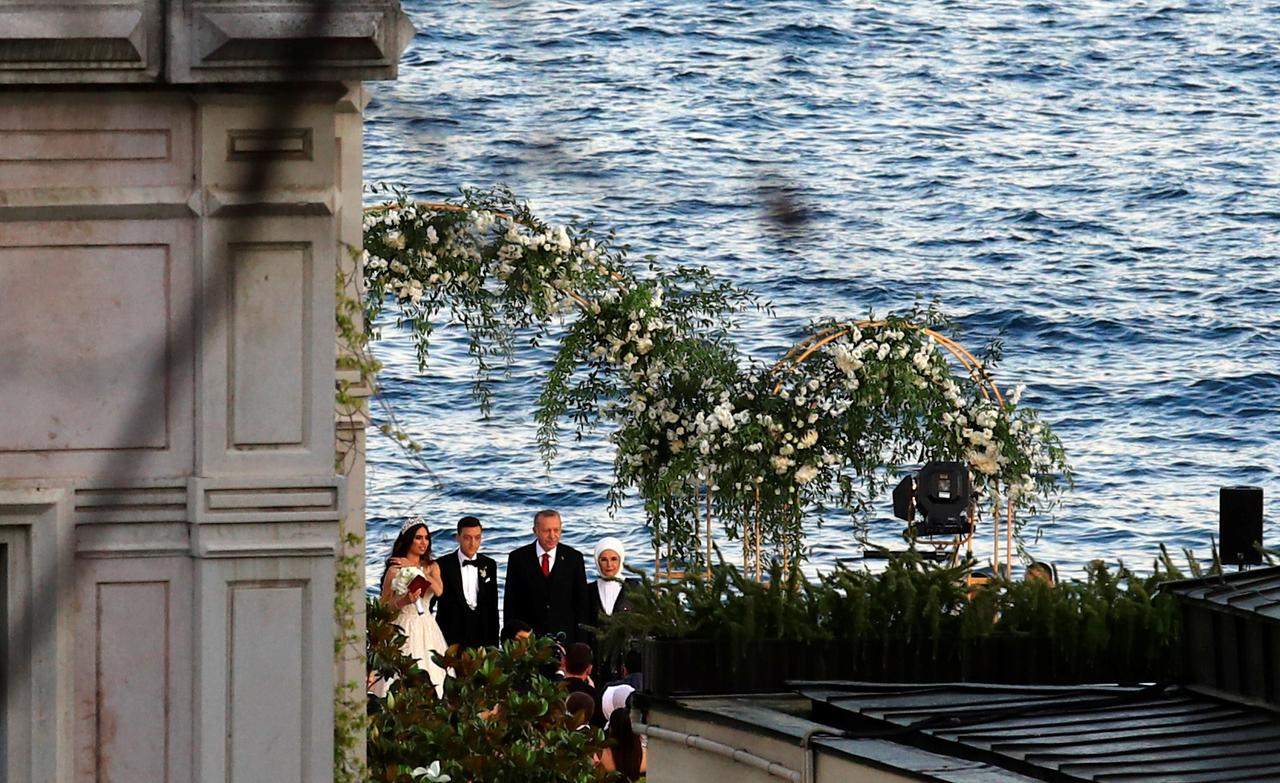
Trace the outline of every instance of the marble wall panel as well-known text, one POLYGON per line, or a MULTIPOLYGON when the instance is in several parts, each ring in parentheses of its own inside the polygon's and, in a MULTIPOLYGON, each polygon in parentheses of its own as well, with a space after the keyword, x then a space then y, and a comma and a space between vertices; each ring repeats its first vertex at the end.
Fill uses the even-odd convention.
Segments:
POLYGON ((134 96, 128 101, 99 93, 74 92, 37 94, 12 92, 4 95, 0 117, 0 190, 7 190, 5 203, 11 205, 15 196, 34 203, 41 193, 54 204, 59 196, 50 190, 71 189, 80 201, 110 201, 121 188, 166 187, 182 188, 188 195, 193 185, 195 103, 188 96, 160 93, 134 96))
POLYGON ((278 243, 234 244, 230 250, 230 335, 228 448, 243 449, 265 446, 303 446, 310 400, 306 367, 313 337, 308 295, 312 268, 309 244, 278 243))
POLYGON ((193 461, 193 370, 191 224, 187 221, 127 221, 2 223, 5 241, 0 244, 0 309, 10 327, 0 331, 0 397, 6 401, 5 416, 0 417, 0 477, 108 475, 126 469, 136 475, 189 475, 193 461))
POLYGON ((334 574, 331 557, 197 559, 196 619, 197 655, 197 722, 202 728, 195 747, 195 779, 248 783, 265 780, 327 783, 332 780, 333 661, 332 615, 334 574))
POLYGON ((75 608, 72 529, 69 494, 65 488, 13 486, 0 482, 0 550, 4 552, 5 602, 0 612, 4 622, 5 652, 3 727, 0 750, 0 779, 16 781, 60 781, 72 778, 71 744, 64 740, 72 735, 72 646, 75 608))
POLYGON ((197 475, 320 475, 332 472, 334 427, 331 396, 335 350, 332 325, 334 302, 334 226, 331 219, 274 217, 258 220, 222 219, 206 222, 204 244, 209 275, 203 303, 205 327, 200 361, 202 378, 197 394, 201 422, 197 475))
POLYGON ((154 781, 161 783, 190 780, 191 730, 191 559, 168 557, 142 560, 86 560, 77 573, 76 714, 75 718, 76 778, 81 781, 154 781))
POLYGON ((162 479, 123 487, 100 481, 80 482, 73 494, 77 557, 82 558, 153 558, 189 554, 191 539, 187 515, 188 507, 186 482, 176 484, 162 479))
POLYGON ((201 101, 199 120, 205 143, 201 150, 201 183, 221 203, 232 205, 242 198, 271 199, 272 194, 261 192, 264 187, 287 189, 278 195, 282 204, 296 204, 334 187, 336 137, 332 105, 341 93, 330 87, 316 93, 314 99, 305 99, 290 106, 286 114, 281 113, 278 101, 250 100, 233 96, 208 96, 201 101), (237 196, 245 190, 254 192, 237 196))
POLYGON ((309 638, 306 583, 273 580, 235 583, 229 586, 229 627, 228 650, 231 665, 228 675, 228 743, 229 779, 233 781, 271 780, 276 781, 301 781, 303 777, 304 700, 307 662, 302 640, 309 638))

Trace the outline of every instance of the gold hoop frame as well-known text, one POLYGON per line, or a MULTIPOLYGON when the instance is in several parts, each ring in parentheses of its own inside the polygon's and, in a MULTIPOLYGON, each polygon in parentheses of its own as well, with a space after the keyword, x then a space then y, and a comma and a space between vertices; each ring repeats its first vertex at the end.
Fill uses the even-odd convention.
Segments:
MULTIPOLYGON (((978 387, 984 398, 1003 407, 1004 397, 996 382, 973 354, 954 340, 932 329, 914 324, 894 324, 885 320, 864 320, 827 328, 793 345, 771 369, 769 375, 792 372, 821 348, 857 330, 867 330, 892 326, 918 331, 951 354, 965 369, 978 387)), ((992 565, 997 575, 1003 567, 1005 578, 1011 578, 1015 510, 1012 499, 1008 499, 1003 510, 992 506, 993 533, 992 565), (1004 543, 1003 555, 1001 551, 1002 524, 1004 543)), ((763 579, 759 492, 757 488, 756 499, 756 513, 752 528, 743 532, 743 568, 754 572, 757 583, 763 579)), ((962 537, 958 535, 949 541, 925 541, 939 551, 952 548, 951 564, 958 564, 960 547, 964 546, 968 555, 973 555, 973 540, 977 526, 977 507, 970 505, 970 533, 962 537)), ((706 573, 709 578, 713 544, 711 517, 710 492, 708 487, 706 507, 707 543, 707 562, 706 573)), ((782 553, 784 574, 790 565, 785 545, 782 553)), ((659 554, 655 546, 655 573, 658 573, 659 554)), ((783 381, 779 380, 773 390, 775 394, 782 390, 783 381)), ((668 565, 668 578, 672 574, 668 565)))

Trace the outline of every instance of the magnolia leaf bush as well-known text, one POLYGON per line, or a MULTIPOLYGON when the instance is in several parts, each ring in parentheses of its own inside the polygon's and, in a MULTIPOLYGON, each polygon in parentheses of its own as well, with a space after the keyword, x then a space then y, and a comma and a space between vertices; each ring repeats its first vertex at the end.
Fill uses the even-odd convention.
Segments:
POLYGON ((371 671, 394 681, 386 698, 374 700, 367 738, 368 779, 385 783, 419 783, 424 780, 505 783, 509 781, 588 783, 616 779, 595 765, 594 758, 606 745, 602 731, 577 731, 577 717, 565 711, 565 690, 542 674, 549 665, 554 669, 554 643, 545 639, 514 641, 497 648, 466 650, 453 646, 439 660, 454 673, 446 680, 443 697, 438 697, 414 659, 401 651, 405 636, 393 622, 393 611, 374 598, 366 606, 371 671))
MULTIPOLYGON (((434 328, 443 323, 463 327, 476 368, 475 394, 487 413, 494 373, 506 370, 520 340, 536 343, 555 334, 559 343, 535 410, 543 459, 552 460, 566 420, 579 438, 603 422, 616 449, 612 507, 633 491, 642 498, 650 532, 674 558, 695 564, 705 557, 700 522, 707 491, 723 531, 733 539, 758 529, 765 544, 802 557, 805 520, 837 505, 862 520, 901 466, 936 459, 968 460, 984 502, 1033 511, 1049 509, 1071 479, 1062 446, 1050 429, 1016 397, 989 400, 984 385, 949 361, 929 335, 950 325, 932 306, 871 323, 821 323, 813 326, 840 335, 798 364, 777 368, 741 353, 731 338, 741 312, 768 306, 753 294, 717 279, 705 268, 630 263, 625 246, 585 225, 548 225, 506 189, 468 190, 449 204, 418 204, 401 190, 375 188, 388 201, 368 211, 364 224, 365 315, 371 325, 388 305, 415 340, 421 370, 426 370, 434 328)), ((979 380, 993 369, 990 362, 976 370, 979 380)))

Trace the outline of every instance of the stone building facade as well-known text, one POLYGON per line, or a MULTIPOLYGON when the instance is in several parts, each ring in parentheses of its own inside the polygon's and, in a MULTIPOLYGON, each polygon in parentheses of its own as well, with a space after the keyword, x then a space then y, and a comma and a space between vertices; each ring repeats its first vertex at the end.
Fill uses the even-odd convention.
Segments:
MULTIPOLYGON (((0 0, 0 611, 4 709, 0 717, 0 781, 325 781, 332 780, 335 562, 341 528, 363 532, 363 471, 357 447, 344 477, 335 470, 335 278, 361 240, 361 81, 391 78, 413 31, 396 0, 165 0, 79 0, 38 4, 0 0)), ((346 443, 362 444, 359 416, 342 418, 346 443)), ((362 661, 356 659, 344 676, 359 677, 362 661)))

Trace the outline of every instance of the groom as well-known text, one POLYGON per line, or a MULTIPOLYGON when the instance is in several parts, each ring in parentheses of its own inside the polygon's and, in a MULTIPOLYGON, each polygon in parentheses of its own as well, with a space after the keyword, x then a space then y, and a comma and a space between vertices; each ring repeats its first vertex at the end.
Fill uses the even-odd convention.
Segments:
POLYGON ((448 645, 458 644, 464 647, 494 646, 498 644, 498 625, 496 563, 492 558, 478 554, 483 532, 480 520, 473 516, 464 516, 457 524, 457 550, 440 558, 438 562, 444 587, 437 609, 437 621, 448 645))
POLYGON ((504 617, 507 624, 517 619, 527 622, 536 634, 555 637, 562 633, 565 647, 577 641, 584 641, 580 625, 589 621, 584 559, 581 553, 571 547, 560 543, 561 519, 557 510, 542 510, 535 515, 533 530, 536 540, 511 552, 508 559, 504 600, 504 617))

